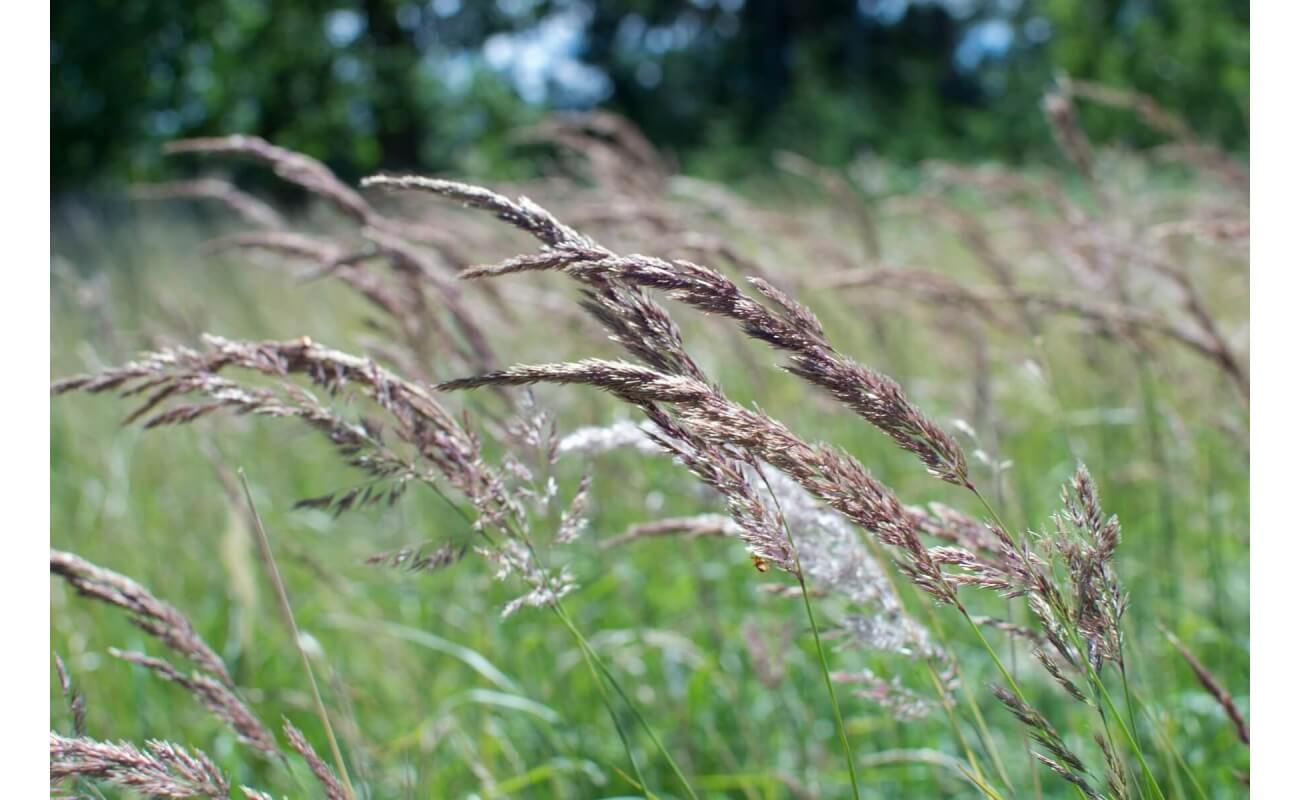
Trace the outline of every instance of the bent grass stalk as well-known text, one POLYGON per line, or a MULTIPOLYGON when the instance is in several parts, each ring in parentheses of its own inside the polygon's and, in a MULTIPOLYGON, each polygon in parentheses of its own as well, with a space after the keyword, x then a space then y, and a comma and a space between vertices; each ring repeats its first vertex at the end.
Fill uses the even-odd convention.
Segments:
MULTIPOLYGON (((961 774, 973 783, 991 800, 1002 800, 1002 796, 988 784, 980 768, 976 757, 965 734, 961 731, 959 722, 954 713, 951 701, 945 694, 940 678, 932 663, 927 658, 926 669, 939 697, 939 702, 944 711, 949 723, 966 755, 969 768, 961 768, 961 774)), ((1010 784, 1004 772, 1001 777, 1005 783, 1010 784)), ((995 761, 1001 771, 1000 762, 995 761)), ((988 733, 986 727, 983 732, 988 733)))
POLYGON ((757 468, 757 473, 769 493, 790 546, 795 568, 794 574, 798 582, 803 603, 812 633, 825 686, 831 705, 835 723, 843 751, 853 793, 854 800, 858 800, 861 796, 852 748, 850 744, 839 704, 835 693, 829 665, 811 603, 805 577, 798 550, 787 520, 780 508, 780 503, 774 490, 761 469, 757 468))
POLYGON ((259 549, 276 592, 278 606, 307 676, 315 709, 325 731, 335 765, 350 800, 356 799, 356 793, 352 784, 309 659, 302 645, 300 635, 286 589, 273 554, 269 539, 256 506, 244 471, 241 466, 237 471, 250 513, 259 549))

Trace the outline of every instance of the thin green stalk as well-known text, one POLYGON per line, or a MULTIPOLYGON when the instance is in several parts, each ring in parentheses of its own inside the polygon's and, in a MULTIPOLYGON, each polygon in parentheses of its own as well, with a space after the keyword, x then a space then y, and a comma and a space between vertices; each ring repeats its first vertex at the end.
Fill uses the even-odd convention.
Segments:
POLYGON ((989 756, 992 760, 999 777, 1008 788, 1013 786, 1003 761, 999 754, 991 732, 968 683, 963 678, 962 683, 963 695, 974 719, 989 756))
POLYGON ((1012 531, 1005 524, 998 513, 974 484, 968 481, 966 487, 979 501, 985 510, 991 517, 994 523, 1008 536, 1014 538, 1012 531))
POLYGON ((951 699, 947 697, 941 680, 931 661, 928 658, 925 662, 928 674, 939 698, 939 704, 943 709, 950 725, 956 734, 962 748, 965 752, 967 759, 975 773, 982 777, 982 773, 977 764, 974 752, 965 734, 961 730, 953 710, 951 699))
MULTIPOLYGON (((1027 763, 1033 763, 1032 749, 1029 733, 1024 726, 1017 726, 1021 739, 1027 763)), ((1008 641, 1011 658, 1011 670, 1014 675, 1019 675, 1018 649, 1014 645, 1014 634, 1008 634, 1008 641)), ((1043 800, 1042 782, 1039 770, 1031 768, 1030 772, 1034 785, 1034 795, 1039 800, 1043 800)), ((1014 609, 1009 598, 1007 604, 1006 619, 1014 621, 1014 609)))
POLYGON ((1010 689, 1020 701, 1028 704, 1027 699, 1015 679, 1011 674, 985 636, 980 626, 971 616, 966 608, 958 600, 956 607, 976 636, 981 644, 992 659, 1010 689))
POLYGON ((1137 723, 1134 708, 1134 704, 1121 644, 1118 665, 1124 696, 1125 703, 1129 724, 1133 730, 1137 731, 1137 723))
MULTIPOLYGON (((1004 786, 1011 790, 1013 786, 1008 773, 995 745, 992 734, 971 690, 969 682, 965 680, 961 673, 960 664, 954 659, 953 664, 962 688, 962 695, 973 716, 982 741, 1004 786)), ((933 629, 940 632, 944 630, 933 607, 928 604, 925 606, 933 629)), ((971 767, 979 774, 980 770, 978 763, 968 751, 968 758, 972 759, 971 767)), ((964 736, 954 722, 952 727, 964 744, 964 736)), ((943 691, 939 689, 940 699, 943 700, 943 691)))
MULTIPOLYGON (((1018 684, 988 641, 980 627, 961 603, 957 601, 956 606, 983 646, 992 659, 1013 693, 1026 706, 1030 705, 1018 684)), ((1087 798, 1082 789, 1076 785, 1072 784, 1081 798, 1087 798)))
POLYGON ((284 583, 273 555, 268 536, 254 502, 244 470, 239 467, 238 474, 254 525, 258 547, 276 592, 278 605, 308 679, 315 709, 325 731, 335 765, 349 800, 353 800, 356 796, 309 659, 301 643, 301 638, 284 583))
POLYGON ((611 672, 578 629, 560 603, 556 602, 553 607, 558 615, 589 655, 593 662, 628 707, 639 724, 650 738, 658 751, 662 755, 690 798, 699 800, 689 781, 648 722, 611 672))
MULTIPOLYGON (((578 642, 589 662, 594 664, 618 694, 664 758, 692 800, 699 800, 685 775, 637 707, 576 626, 565 610, 561 602, 557 599, 550 605, 578 642)), ((541 569, 547 568, 539 552, 526 532, 516 527, 508 518, 505 522, 508 532, 524 544, 541 569)), ((624 739, 629 758, 639 776, 639 769, 630 748, 630 742, 624 739)), ((612 706, 606 704, 617 729, 620 725, 612 706)), ((643 781, 643 791, 648 791, 643 781)))
MULTIPOLYGON (((1090 684, 1106 707, 1138 761, 1148 785, 1160 800, 1165 800, 1165 796, 1146 760, 1143 752, 1132 729, 1125 722, 1122 714, 1114 702, 1100 675, 1093 667, 1086 656, 1087 651, 1078 637, 1078 631, 1067 626, 1066 631, 1070 638, 1073 646, 1079 654, 1079 659, 1082 664, 1090 684)), ((1099 703, 1098 712, 1103 712, 1099 703)))
POLYGON ((987 783, 986 779, 963 768, 959 763, 958 768, 962 775, 979 789, 985 796, 994 800, 1003 800, 1001 795, 997 793, 995 789, 987 783))
POLYGON ((552 608, 574 637, 578 644, 584 660, 597 685, 599 693, 621 741, 632 768, 638 788, 648 800, 652 800, 655 796, 651 791, 632 749, 630 740, 613 706, 612 701, 604 684, 604 679, 593 662, 593 654, 587 642, 558 607, 554 605, 552 608))
POLYGON ((1173 744, 1151 711, 1143 701, 1140 695, 1135 692, 1136 701, 1143 714, 1149 721, 1157 736, 1163 740, 1166 750, 1171 753, 1177 763, 1191 783, 1197 794, 1203 800, 1209 800, 1206 792, 1200 783, 1196 775, 1179 750, 1173 744))
MULTIPOLYGON (((998 507, 1006 507, 1004 471, 999 466, 990 470, 993 482, 994 498, 998 507)), ((1007 633, 1007 640, 1009 647, 1012 674, 1018 676, 1019 672, 1018 649, 1015 645, 1013 634, 1007 633)), ((1027 763, 1032 764, 1033 759, 1029 733, 1024 726, 1017 726, 1027 763)), ((1043 793, 1040 771, 1032 768, 1030 774, 1033 781, 1034 795, 1038 800, 1043 800, 1043 793)), ((1007 598, 1005 615, 1008 620, 1014 621, 1015 611, 1011 598, 1007 598)), ((995 427, 993 435, 998 435, 995 427)), ((999 446, 995 443, 995 449, 999 446)))
MULTIPOLYGON (((1119 752, 1112 734, 1109 716, 1103 704, 1099 689, 1089 674, 1088 685, 1092 693, 1092 705, 1096 711, 1102 727, 1102 733, 1107 744, 1113 752, 1119 752)), ((1140 796, 1145 799, 1148 795, 1145 787, 1139 786, 1140 796)), ((1076 638, 1076 649, 1078 647, 1076 638)))
MULTIPOLYGON (((962 686, 962 693, 973 716, 982 741, 1003 784, 1010 790, 1013 786, 984 717, 970 690, 968 683, 962 678, 960 664, 954 660, 953 664, 962 686)), ((922 605, 928 616, 932 629, 938 633, 941 644, 947 644, 946 630, 940 621, 934 607, 921 595, 920 590, 913 584, 907 583, 913 594, 921 598, 922 605)), ((860 536, 878 563, 885 566, 889 561, 880 544, 871 535, 864 535, 859 527, 860 536)), ((882 574, 889 585, 891 592, 901 600, 903 595, 890 570, 882 567, 882 574)), ((950 723, 959 740, 965 737, 951 716, 950 723)), ((970 767, 978 774, 982 774, 977 760, 972 760, 970 767)), ((936 687, 938 699, 942 703, 945 698, 944 692, 936 687)))
POLYGON ((1098 688, 1103 699, 1132 750, 1137 758, 1146 779, 1150 787, 1161 800, 1165 800, 1165 796, 1146 760, 1141 747, 1135 737, 1134 733, 1124 721, 1109 692, 1100 678, 1092 669, 1091 665, 1087 665, 1090 680, 1094 682, 1098 688))
POLYGON ((937 692, 940 696, 940 703, 966 755, 967 760, 973 771, 963 769, 961 773, 970 780, 990 798, 994 800, 1001 800, 1001 796, 989 785, 978 765, 975 755, 965 735, 961 730, 949 700, 945 695, 940 679, 931 662, 927 660, 927 668, 937 692))
POLYGON ((849 742, 842 715, 835 693, 829 665, 821 639, 798 558, 797 553, 795 559, 798 572, 797 576, 820 664, 825 685, 831 704, 832 710, 845 756, 845 760, 855 800, 861 797, 851 746, 849 742))
POLYGON ((794 560, 795 576, 800 587, 803 602, 812 633, 826 690, 831 704, 832 711, 842 747, 853 793, 854 800, 858 800, 861 796, 852 750, 832 681, 829 663, 823 646, 810 599, 797 547, 793 535, 774 490, 763 473, 761 467, 755 466, 756 471, 768 490, 776 509, 789 543, 794 560))

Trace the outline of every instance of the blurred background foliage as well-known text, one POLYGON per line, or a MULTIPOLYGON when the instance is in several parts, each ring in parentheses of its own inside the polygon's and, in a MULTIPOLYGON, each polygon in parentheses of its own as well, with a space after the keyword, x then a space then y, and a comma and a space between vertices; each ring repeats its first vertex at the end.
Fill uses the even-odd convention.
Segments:
MULTIPOLYGON (((1249 4, 1203 0, 861 0, 854 2, 763 0, 586 2, 582 0, 467 2, 463 0, 189 0, 185 4, 130 0, 81 0, 52 6, 52 177, 56 194, 157 177, 186 166, 161 158, 160 144, 175 137, 247 132, 324 159, 346 179, 383 168, 453 169, 497 177, 525 171, 514 134, 549 110, 601 107, 625 114, 688 172, 734 179, 768 168, 774 150, 791 150, 834 166, 867 152, 901 162, 931 157, 1025 161, 1058 157, 1037 104, 1060 73, 1137 90, 1185 116, 1198 136, 1240 153, 1248 140, 1249 4)), ((1153 136, 1123 111, 1089 107, 1085 127, 1100 141, 1143 146, 1153 136)))

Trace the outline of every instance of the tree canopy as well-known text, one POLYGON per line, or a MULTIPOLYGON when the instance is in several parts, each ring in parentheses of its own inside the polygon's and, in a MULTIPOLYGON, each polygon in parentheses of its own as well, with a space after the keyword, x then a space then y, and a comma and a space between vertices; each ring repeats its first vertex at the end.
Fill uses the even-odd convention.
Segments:
MULTIPOLYGON (((481 172, 516 171, 511 134, 549 109, 604 107, 626 115, 687 169, 733 175, 770 163, 769 153, 786 148, 828 163, 842 163, 864 151, 903 161, 925 157, 1031 159, 1048 155, 1052 144, 1037 104, 1060 74, 1136 89, 1185 117, 1197 134, 1230 149, 1245 150, 1248 141, 1249 13, 1247 3, 1200 0, 930 0, 792 1, 730 0, 596 2, 527 0, 406 2, 402 0, 192 0, 183 4, 128 0, 84 0, 53 5, 51 45, 53 180, 56 191, 155 176, 170 168, 160 156, 160 143, 174 137, 246 132, 322 158, 348 177, 381 168, 443 169, 468 165, 481 172)), ((1150 143, 1122 111, 1088 109, 1087 128, 1101 138, 1150 143)))

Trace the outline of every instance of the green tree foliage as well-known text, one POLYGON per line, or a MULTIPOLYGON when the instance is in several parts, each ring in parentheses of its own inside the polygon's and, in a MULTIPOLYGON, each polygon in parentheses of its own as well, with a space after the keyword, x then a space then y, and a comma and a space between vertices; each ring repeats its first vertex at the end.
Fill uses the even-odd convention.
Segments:
MULTIPOLYGON (((1058 72, 1138 90, 1187 117, 1197 133, 1231 148, 1245 149, 1248 134, 1249 14, 1246 3, 1202 0, 965 0, 961 2, 732 0, 593 2, 578 0, 431 0, 192 0, 182 5, 146 0, 85 0, 53 6, 51 48, 53 175, 56 190, 151 177, 173 167, 158 157, 161 142, 178 136, 252 132, 326 160, 348 178, 380 168, 446 169, 467 156, 479 172, 513 169, 512 132, 547 110, 598 104, 623 112, 689 168, 735 175, 769 163, 772 149, 792 149, 828 163, 842 163, 865 151, 905 161, 925 157, 1034 158, 1052 152, 1037 102, 1058 72)), ((1085 109, 1085 121, 1094 136, 1145 145, 1155 142, 1123 111, 1085 109)))
MULTIPOLYGON (((1198 136, 1243 151, 1248 147, 1249 95, 1249 4, 1243 1, 1215 2, 1211 0, 1104 0, 1082 4, 1069 0, 1048 0, 1044 13, 1052 22, 1051 64, 1071 75, 1144 92, 1188 120, 1198 136)), ((1141 143, 1128 115, 1088 107, 1083 112, 1089 131, 1102 138, 1122 138, 1141 143)))
POLYGON ((483 22, 463 34, 449 21, 447 44, 433 27, 431 10, 407 12, 412 6, 387 0, 347 4, 314 0, 269 3, 256 0, 193 0, 184 4, 88 0, 52 8, 52 112, 53 174, 56 190, 76 187, 98 179, 145 179, 163 168, 158 155, 162 141, 183 136, 252 133, 321 158, 349 178, 381 168, 449 166, 454 155, 474 147, 500 150, 499 140, 537 112, 522 104, 502 79, 472 64, 456 71, 461 36, 477 37, 483 22))

